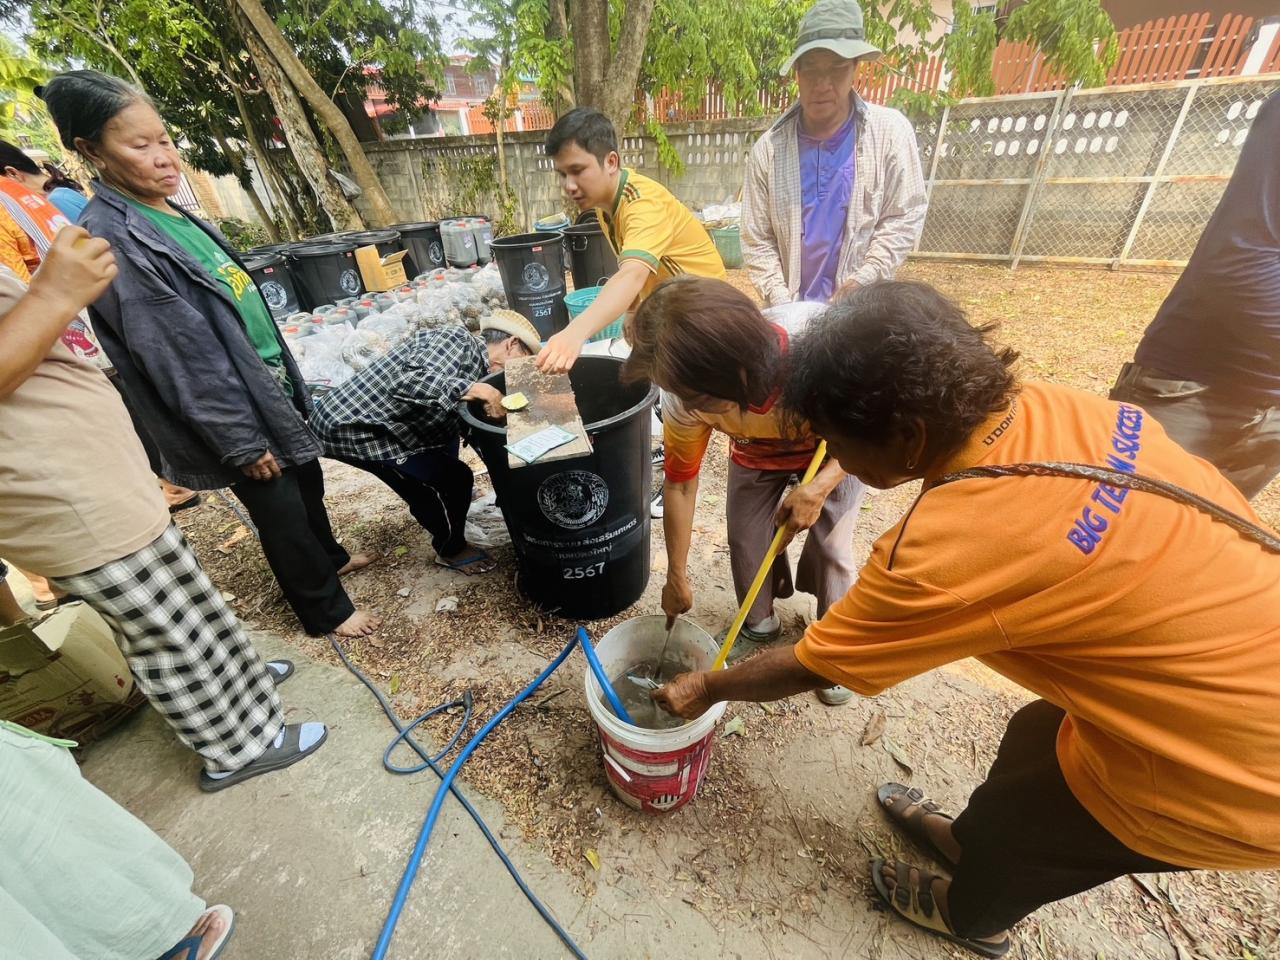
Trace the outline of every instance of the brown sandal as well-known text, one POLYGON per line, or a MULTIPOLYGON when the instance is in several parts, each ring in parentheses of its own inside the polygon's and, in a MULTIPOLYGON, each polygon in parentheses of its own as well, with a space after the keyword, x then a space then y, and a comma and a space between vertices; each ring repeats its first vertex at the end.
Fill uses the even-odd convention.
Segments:
POLYGON ((980 955, 995 960, 1004 956, 1010 950, 1012 939, 1007 933, 1001 941, 991 941, 967 938, 957 935, 943 917, 932 892, 933 880, 946 878, 912 866, 899 860, 895 862, 895 885, 891 892, 883 875, 884 859, 876 858, 870 862, 871 879, 878 894, 891 909, 906 921, 980 955), (913 885, 909 881, 911 869, 917 870, 918 882, 913 885))
POLYGON ((882 785, 876 793, 881 809, 893 824, 909 836, 936 860, 954 869, 956 864, 936 846, 923 826, 924 814, 935 814, 953 822, 955 818, 943 812, 941 806, 929 798, 918 788, 892 782, 882 785), (910 813, 917 806, 921 812, 910 813))

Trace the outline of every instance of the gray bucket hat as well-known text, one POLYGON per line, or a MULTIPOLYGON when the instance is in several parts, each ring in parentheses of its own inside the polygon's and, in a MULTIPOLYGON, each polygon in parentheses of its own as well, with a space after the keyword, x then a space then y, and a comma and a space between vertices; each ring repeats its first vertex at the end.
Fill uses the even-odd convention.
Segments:
POLYGON ((874 60, 881 56, 881 50, 866 42, 862 9, 855 0, 818 0, 801 21, 797 46, 793 54, 784 64, 780 72, 784 76, 789 75, 800 57, 812 49, 827 49, 844 58, 874 60))

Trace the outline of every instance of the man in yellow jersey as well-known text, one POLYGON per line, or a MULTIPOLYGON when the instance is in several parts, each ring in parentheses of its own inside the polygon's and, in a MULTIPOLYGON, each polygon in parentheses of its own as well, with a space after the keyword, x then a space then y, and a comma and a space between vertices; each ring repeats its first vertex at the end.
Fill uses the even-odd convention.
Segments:
POLYGON ((571 368, 588 339, 631 310, 663 280, 683 273, 722 279, 725 275, 724 264, 706 230, 680 201, 659 183, 621 165, 616 132, 610 120, 597 109, 578 107, 559 118, 547 136, 546 149, 564 190, 581 211, 595 209, 601 225, 617 255, 620 270, 608 280, 592 305, 546 343, 536 361, 543 372, 562 373, 571 368))

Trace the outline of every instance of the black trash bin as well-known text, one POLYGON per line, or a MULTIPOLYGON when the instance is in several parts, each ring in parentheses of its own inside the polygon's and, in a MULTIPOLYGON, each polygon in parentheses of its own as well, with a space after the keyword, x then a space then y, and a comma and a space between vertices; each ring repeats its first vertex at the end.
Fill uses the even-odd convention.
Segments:
MULTIPOLYGON (((625 386, 618 382, 622 361, 614 357, 582 356, 569 373, 580 412, 593 445, 593 454, 566 460, 509 469, 505 428, 485 418, 483 405, 474 401, 461 409, 469 440, 485 461, 518 558, 520 590, 539 607, 573 619, 597 619, 614 615, 637 601, 646 588, 650 572, 651 412, 658 389, 646 383, 625 386)), ((505 392, 505 374, 497 373, 484 380, 505 392)))
POLYGON ((574 288, 580 290, 588 287, 601 285, 617 272, 619 268, 616 256, 598 221, 592 221, 564 227, 562 231, 569 252, 574 288))
POLYGON ((277 251, 244 257, 245 268, 253 278, 274 319, 281 320, 299 311, 300 305, 288 262, 285 256, 277 251))
POLYGON ((563 236, 558 233, 544 232, 521 234, 494 239, 491 244, 492 257, 498 264, 508 304, 532 322, 544 340, 566 327, 569 316, 562 300, 566 289, 562 254, 563 236))
POLYGON ((288 252, 291 272, 303 309, 310 310, 326 304, 331 304, 342 298, 359 296, 365 289, 355 257, 356 245, 350 242, 328 241, 315 243, 303 243, 291 245, 288 252))
MULTIPOLYGON (((363 231, 352 231, 341 234, 340 239, 345 242, 354 242, 358 247, 373 245, 377 247, 379 257, 385 257, 391 254, 408 250, 399 231, 392 228, 363 231)), ((413 277, 419 272, 411 252, 402 262, 408 278, 413 277)))
POLYGON ((446 265, 440 226, 437 221, 397 224, 391 227, 399 232, 404 246, 413 262, 413 273, 406 266, 406 274, 411 277, 446 265))
POLYGON ((289 247, 293 245, 291 242, 281 242, 279 243, 270 243, 250 248, 245 252, 244 257, 257 256, 274 253, 286 253, 289 247))

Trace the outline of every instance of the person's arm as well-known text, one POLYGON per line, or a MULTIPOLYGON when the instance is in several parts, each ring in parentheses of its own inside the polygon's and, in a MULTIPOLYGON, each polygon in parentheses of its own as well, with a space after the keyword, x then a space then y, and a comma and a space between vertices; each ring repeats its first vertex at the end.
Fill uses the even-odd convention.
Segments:
POLYGON ((669 479, 664 479, 663 506, 663 527, 668 563, 667 576, 662 592, 662 606, 670 627, 675 618, 691 609, 693 604, 693 592, 687 576, 687 567, 699 480, 697 475, 688 480, 675 482, 669 479))
POLYGON ((570 322, 566 328, 550 338, 537 357, 538 368, 545 373, 565 373, 573 366, 587 341, 617 319, 629 309, 643 289, 651 274, 649 267, 639 260, 631 259, 622 262, 617 273, 610 277, 590 306, 570 322))
POLYGON ((689 413, 676 396, 664 392, 662 396, 664 461, 663 524, 668 563, 666 583, 662 592, 662 605, 670 623, 676 617, 692 608, 693 594, 687 575, 687 569, 700 469, 712 432, 711 426, 689 413))
POLYGON ((90 237, 87 231, 77 227, 65 227, 57 236, 41 267, 32 278, 29 288, 0 319, 0 399, 7 398, 28 379, 82 309, 100 296, 116 276, 117 270, 115 259, 106 241, 90 237))
POLYGON ((884 197, 877 222, 872 231, 863 263, 837 292, 833 300, 855 288, 891 278, 910 253, 923 228, 927 209, 927 194, 914 130, 904 116, 895 112, 892 116, 887 134, 889 147, 884 175, 884 197))
POLYGON ((767 305, 775 306, 792 300, 786 281, 770 208, 770 191, 773 187, 765 155, 767 133, 754 147, 749 158, 744 183, 740 225, 744 263, 752 283, 767 305))
POLYGON ((723 670, 681 674, 652 694, 652 698, 666 711, 687 720, 696 719, 716 703, 727 700, 759 702, 776 700, 829 686, 833 682, 812 672, 797 660, 793 645, 770 648, 744 662, 723 670))
POLYGON ((800 532, 811 528, 820 517, 827 498, 848 476, 833 458, 823 466, 809 484, 797 486, 783 499, 774 517, 775 526, 785 526, 785 531, 783 543, 784 548, 800 532))

